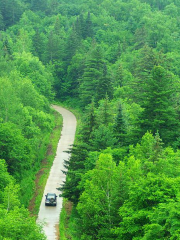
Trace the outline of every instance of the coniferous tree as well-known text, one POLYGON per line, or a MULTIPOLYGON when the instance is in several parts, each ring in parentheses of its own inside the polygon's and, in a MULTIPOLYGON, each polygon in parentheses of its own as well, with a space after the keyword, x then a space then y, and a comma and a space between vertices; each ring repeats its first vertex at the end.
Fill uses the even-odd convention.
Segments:
POLYGON ((65 171, 66 176, 66 180, 63 185, 59 188, 62 192, 62 194, 61 196, 66 198, 75 204, 79 203, 78 202, 79 197, 82 191, 78 186, 78 185, 80 182, 81 178, 85 172, 85 159, 87 158, 88 154, 89 147, 88 146, 86 143, 79 143, 78 145, 74 145, 72 149, 70 149, 71 157, 68 162, 67 160, 64 165, 67 170, 68 168, 68 171, 65 171))
POLYGON ((118 145, 121 146, 125 145, 126 141, 126 131, 125 124, 122 111, 122 105, 120 102, 118 105, 117 114, 115 120, 114 127, 113 131, 114 129, 114 134, 118 141, 118 145))
POLYGON ((88 57, 86 62, 84 71, 80 84, 80 97, 81 99, 83 107, 91 102, 92 98, 94 98, 95 102, 96 103, 97 103, 98 91, 99 90, 98 87, 102 78, 103 78, 104 61, 103 60, 102 51, 100 47, 98 46, 96 46, 92 51, 88 57))
POLYGON ((33 45, 34 55, 39 57, 40 60, 42 60, 43 56, 43 54, 45 50, 44 38, 42 37, 42 33, 41 35, 39 28, 38 30, 37 28, 35 34, 32 39, 33 41, 33 45))
POLYGON ((93 100, 92 101, 86 108, 86 111, 84 115, 84 123, 86 123, 82 126, 81 135, 82 133, 82 138, 83 142, 84 142, 88 143, 91 137, 91 135, 96 125, 96 121, 95 104, 93 100))
POLYGON ((134 93, 133 99, 137 102, 141 104, 143 100, 142 99, 146 93, 145 87, 146 83, 151 76, 151 73, 154 66, 157 65, 157 58, 156 54, 153 49, 147 45, 146 45, 140 50, 138 58, 139 56, 139 58, 134 64, 134 68, 133 73, 136 78, 131 84, 135 94, 134 93))
POLYGON ((80 39, 77 32, 76 33, 76 29, 74 25, 71 31, 69 36, 68 36, 65 48, 65 54, 64 59, 66 63, 67 67, 68 65, 71 61, 72 57, 75 55, 76 51, 80 45, 80 39))
POLYGON ((80 14, 79 17, 77 17, 75 24, 75 26, 76 32, 80 39, 86 37, 84 36, 85 34, 84 35, 85 29, 85 23, 84 18, 82 14, 80 14))
POLYGON ((12 55, 12 51, 10 46, 9 41, 7 37, 7 35, 3 41, 3 49, 4 57, 10 57, 12 55))
POLYGON ((54 31, 56 35, 60 36, 61 34, 61 27, 60 16, 57 16, 54 26, 54 31))
POLYGON ((92 24, 90 12, 89 11, 85 22, 85 27, 84 31, 85 29, 84 34, 84 38, 89 37, 91 37, 92 39, 93 35, 93 25, 92 24))
POLYGON ((115 78, 115 82, 114 85, 116 86, 120 86, 121 88, 124 84, 124 71, 122 63, 120 63, 118 68, 117 71, 115 78))
POLYGON ((102 124, 106 126, 111 125, 113 121, 113 112, 112 105, 107 94, 106 95, 104 99, 103 99, 99 102, 99 106, 97 110, 97 117, 96 117, 98 125, 101 125, 102 124))
POLYGON ((107 67, 104 62, 103 69, 102 77, 99 79, 97 87, 97 92, 95 98, 96 102, 97 102, 102 99, 105 99, 107 95, 110 99, 112 99, 113 91, 112 83, 110 77, 108 75, 107 71, 107 67))
POLYGON ((173 107, 173 103, 171 102, 173 90, 172 86, 171 75, 167 73, 167 72, 163 67, 159 66, 154 66, 152 73, 152 77, 147 80, 146 92, 145 94, 143 106, 144 110, 141 117, 141 122, 140 126, 142 135, 148 130, 155 134, 158 131, 165 144, 171 144, 176 141, 179 134, 179 125, 176 111, 173 107))

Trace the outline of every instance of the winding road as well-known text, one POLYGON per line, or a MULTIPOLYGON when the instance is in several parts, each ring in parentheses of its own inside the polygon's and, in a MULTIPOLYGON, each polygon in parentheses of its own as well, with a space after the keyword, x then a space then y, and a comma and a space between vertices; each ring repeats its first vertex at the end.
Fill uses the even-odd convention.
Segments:
POLYGON ((57 206, 55 207, 49 206, 45 206, 45 194, 49 193, 55 193, 59 196, 60 192, 56 188, 60 187, 64 180, 65 180, 65 176, 62 172, 62 170, 65 170, 63 164, 64 160, 69 160, 70 155, 64 151, 69 150, 71 144, 73 144, 75 135, 76 127, 76 119, 74 115, 69 111, 59 106, 53 105, 52 107, 62 115, 63 119, 63 126, 60 139, 58 145, 55 159, 51 168, 48 180, 47 181, 44 192, 44 195, 42 199, 38 216, 37 222, 43 224, 43 229, 46 235, 48 240, 59 240, 59 218, 62 207, 62 201, 63 201, 61 197, 57 197, 57 206))

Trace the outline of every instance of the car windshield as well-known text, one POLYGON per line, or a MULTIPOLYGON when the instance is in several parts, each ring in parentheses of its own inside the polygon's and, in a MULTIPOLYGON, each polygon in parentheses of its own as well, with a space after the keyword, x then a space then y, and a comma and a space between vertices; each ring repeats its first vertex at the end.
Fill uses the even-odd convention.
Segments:
POLYGON ((55 194, 47 194, 47 199, 55 198, 55 194))

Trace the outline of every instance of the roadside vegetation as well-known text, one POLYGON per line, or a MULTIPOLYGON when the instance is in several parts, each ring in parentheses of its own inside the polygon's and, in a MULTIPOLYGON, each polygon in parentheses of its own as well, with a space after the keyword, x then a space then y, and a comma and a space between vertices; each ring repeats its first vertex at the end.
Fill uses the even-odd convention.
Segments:
POLYGON ((47 178, 48 180, 49 173, 55 157, 56 155, 57 145, 59 141, 62 128, 62 117, 59 113, 55 112, 54 111, 55 119, 55 126, 51 135, 50 138, 47 148, 47 150, 43 160, 42 160, 40 168, 36 174, 35 179, 35 185, 33 191, 33 196, 30 201, 28 208, 31 214, 32 214, 37 217, 42 198, 43 198, 44 189, 46 184, 47 178))

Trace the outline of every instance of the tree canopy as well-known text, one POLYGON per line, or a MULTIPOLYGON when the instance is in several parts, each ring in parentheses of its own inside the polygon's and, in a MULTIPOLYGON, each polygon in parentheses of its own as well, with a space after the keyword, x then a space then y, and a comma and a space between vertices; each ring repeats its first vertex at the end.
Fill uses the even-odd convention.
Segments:
POLYGON ((78 130, 76 144, 70 149, 71 155, 70 159, 64 163, 67 177, 61 189, 62 195, 74 204, 72 214, 68 221, 71 239, 106 239, 179 239, 179 158, 180 136, 179 126, 180 112, 180 30, 179 26, 180 8, 180 1, 164 0, 93 0, 89 1, 83 0, 12 0, 0 1, 0 155, 2 167, 0 188, 1 210, 0 227, 0 238, 23 239, 23 233, 27 231, 27 239, 44 239, 39 228, 34 226, 34 219, 29 218, 29 213, 22 205, 27 206, 33 190, 33 182, 47 144, 48 138, 54 127, 54 118, 50 105, 54 100, 79 110, 81 119, 78 130), (7 197, 10 190, 12 194, 8 209, 7 197), (26 186, 29 192, 26 197, 23 190, 26 186), (12 230, 14 218, 19 219, 12 230))

